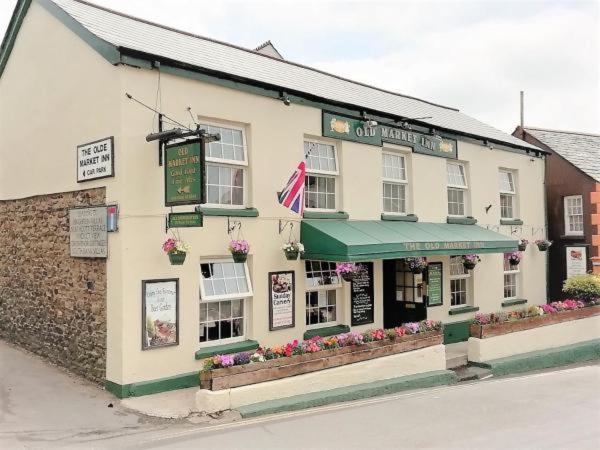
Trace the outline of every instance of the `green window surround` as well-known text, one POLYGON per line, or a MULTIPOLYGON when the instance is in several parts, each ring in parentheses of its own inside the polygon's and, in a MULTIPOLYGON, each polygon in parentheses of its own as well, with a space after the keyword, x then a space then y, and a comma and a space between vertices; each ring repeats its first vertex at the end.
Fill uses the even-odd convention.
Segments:
POLYGON ((310 211, 305 210, 303 216, 304 219, 332 219, 345 220, 349 219, 349 214, 345 212, 332 212, 310 211))
POLYGON ((350 332, 350 327, 346 325, 338 325, 334 326, 307 330, 304 334, 302 339, 307 340, 315 336, 326 337, 335 335, 350 332))
POLYGON ((523 225, 523 220, 517 219, 501 219, 500 222, 501 225, 523 225))
POLYGON ((463 307, 456 308, 448 310, 449 315, 455 315, 464 314, 472 312, 475 312, 479 310, 479 307, 475 306, 465 306, 463 307))
POLYGON ((472 217, 454 217, 448 216, 447 219, 447 223, 450 224, 470 225, 474 225, 477 223, 477 219, 476 219, 472 217))
POLYGON ((255 208, 247 208, 243 209, 233 208, 212 208, 208 207, 198 206, 195 211, 201 212, 204 216, 244 217, 259 217, 259 211, 255 208))
POLYGON ((510 299, 502 302, 501 305, 504 307, 508 307, 516 305, 524 304, 528 303, 526 299, 510 299))
POLYGON ((229 344, 219 345, 202 348, 195 353, 195 358, 196 360, 208 358, 214 356, 218 354, 230 354, 242 352, 255 350, 259 347, 259 343, 254 340, 245 340, 245 341, 229 344))
POLYGON ((415 214, 403 215, 402 215, 382 213, 381 216, 381 220, 388 221, 396 221, 413 222, 417 222, 418 220, 418 216, 414 215, 415 214))

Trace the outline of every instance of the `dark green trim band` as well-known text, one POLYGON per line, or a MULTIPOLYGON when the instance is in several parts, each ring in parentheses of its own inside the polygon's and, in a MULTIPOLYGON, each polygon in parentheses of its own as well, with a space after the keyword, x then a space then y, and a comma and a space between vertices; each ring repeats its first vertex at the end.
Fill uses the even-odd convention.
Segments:
POLYGON ((448 312, 449 315, 455 315, 464 314, 477 311, 479 310, 479 307, 475 306, 466 306, 457 308, 453 309, 450 309, 448 312))
POLYGON ((220 354, 232 354, 247 351, 251 351, 256 349, 259 347, 259 343, 254 340, 248 340, 240 342, 229 344, 214 346, 203 348, 195 352, 195 360, 203 359, 211 357, 220 354))
POLYGON ((119 398, 136 397, 174 390, 199 386, 199 371, 187 373, 175 376, 140 382, 122 385, 108 380, 105 381, 105 389, 109 392, 119 398))
POLYGON ((345 212, 328 212, 308 211, 304 211, 303 218, 306 219, 332 219, 345 220, 349 219, 349 214, 345 212))
POLYGON ((501 303, 501 304, 503 307, 507 307, 517 305, 524 304, 528 303, 526 299, 509 299, 511 300, 506 300, 501 303))
POLYGON ((24 19, 31 4, 31 0, 21 0, 16 5, 7 28, 6 33, 0 45, 0 77, 1 77, 15 43, 17 35, 24 19))
POLYGON ((259 211, 255 208, 235 209, 237 208, 212 208, 197 206, 195 211, 202 212, 204 216, 215 216, 238 217, 259 217, 259 211))
POLYGON ((327 327, 308 330, 303 334, 303 339, 306 340, 316 336, 325 337, 331 336, 339 334, 346 333, 350 331, 350 327, 346 325, 339 325, 335 326, 327 327))
POLYGON ((452 217, 448 216, 447 219, 447 223, 450 224, 472 225, 474 225, 477 223, 477 219, 476 219, 472 217, 452 217))
POLYGON ((501 219, 500 222, 501 225, 523 225, 523 220, 517 219, 501 219))
POLYGON ((381 216, 381 220, 388 221, 396 221, 413 222, 417 222, 419 217, 413 214, 406 215, 402 215, 390 214, 382 213, 381 216))

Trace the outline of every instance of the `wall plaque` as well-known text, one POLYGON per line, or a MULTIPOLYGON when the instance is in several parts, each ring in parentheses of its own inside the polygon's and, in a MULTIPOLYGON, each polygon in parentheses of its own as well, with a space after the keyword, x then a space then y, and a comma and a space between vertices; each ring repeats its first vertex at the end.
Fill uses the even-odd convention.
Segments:
POLYGON ((286 328, 293 328, 295 325, 295 297, 294 293, 295 285, 295 271, 284 271, 280 272, 269 272, 269 331, 286 328))
POLYGON ((200 212, 184 212, 182 213, 170 213, 168 216, 168 228, 196 227, 203 227, 203 214, 200 212))
POLYGON ((142 350, 168 346, 178 345, 179 335, 178 322, 179 310, 178 295, 179 279, 158 279, 156 280, 146 280, 142 281, 142 350))
POLYGON ((105 205, 100 207, 80 208, 69 210, 70 251, 71 257, 94 258, 106 258, 108 254, 107 229, 107 209, 105 205))
POLYGON ((203 179, 203 168, 200 142, 196 140, 170 145, 165 147, 165 162, 164 166, 165 174, 165 205, 169 206, 193 204, 199 204, 203 202, 203 191, 202 187, 203 179))
POLYGON ((114 137, 107 138, 77 146, 77 182, 81 182, 114 176, 114 137))
POLYGON ((427 306, 435 306, 443 304, 443 264, 439 262, 428 263, 427 272, 427 306))
POLYGON ((351 325, 353 326, 374 323, 374 303, 373 262, 359 263, 364 269, 351 283, 351 325))

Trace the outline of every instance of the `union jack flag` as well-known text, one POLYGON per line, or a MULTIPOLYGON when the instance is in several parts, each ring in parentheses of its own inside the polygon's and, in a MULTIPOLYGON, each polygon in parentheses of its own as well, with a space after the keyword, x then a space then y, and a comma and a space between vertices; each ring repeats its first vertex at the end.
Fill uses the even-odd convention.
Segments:
POLYGON ((288 181, 286 185, 278 197, 279 203, 297 213, 301 215, 303 214, 304 206, 304 196, 305 184, 306 166, 304 161, 301 161, 297 168, 288 181))

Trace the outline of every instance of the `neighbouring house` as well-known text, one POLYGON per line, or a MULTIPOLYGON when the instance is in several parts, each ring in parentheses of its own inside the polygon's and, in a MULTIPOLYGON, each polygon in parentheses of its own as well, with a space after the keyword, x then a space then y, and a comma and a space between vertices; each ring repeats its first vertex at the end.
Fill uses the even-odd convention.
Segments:
POLYGON ((427 318, 445 322, 445 343, 466 341, 474 314, 546 303, 546 253, 531 245, 523 252, 520 264, 511 264, 507 255, 517 250, 520 239, 534 240, 546 237, 544 203, 544 155, 550 151, 495 129, 453 108, 373 87, 279 58, 277 54, 252 50, 179 31, 77 0, 19 0, 0 50, 0 335, 105 385, 118 396, 129 396, 137 385, 145 393, 198 384, 198 374, 206 357, 321 335, 394 326, 427 318), (302 217, 279 204, 277 196, 301 161, 306 164, 304 212, 302 217), (166 237, 174 235, 192 246, 183 264, 172 264, 161 248, 166 237), (335 269, 340 262, 359 262, 365 269, 359 281, 343 282, 335 269), (227 245, 237 237, 251 243, 247 261, 234 260, 227 245), (300 259, 288 260, 281 249, 288 239, 300 239, 306 250, 300 259), (188 125, 197 136, 186 141, 170 129, 188 125), (146 141, 147 135, 160 131, 172 133, 170 142, 146 141), (420 274, 409 265, 414 257, 427 258, 420 274), (466 254, 482 259, 472 270, 464 265, 466 254), (159 92, 160 115, 147 108, 155 105, 159 92))
POLYGON ((549 298, 561 298, 562 283, 570 276, 590 272, 600 273, 600 135, 585 133, 519 126, 512 135, 548 151, 545 180, 547 196, 546 203, 547 207, 548 237, 553 243, 549 251, 549 298))

